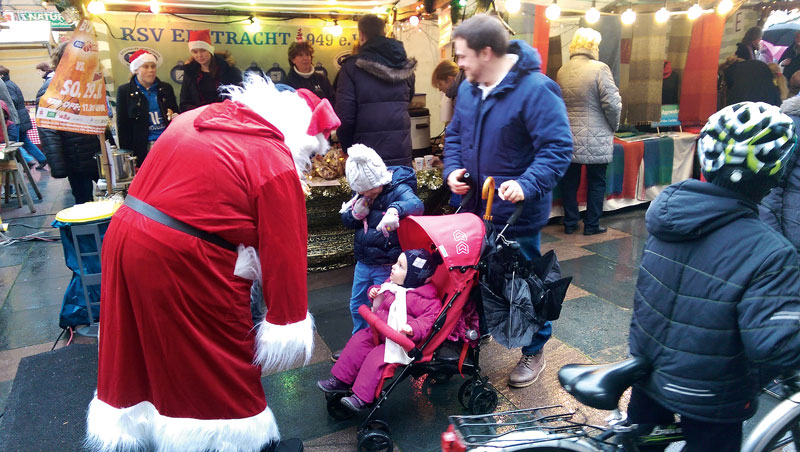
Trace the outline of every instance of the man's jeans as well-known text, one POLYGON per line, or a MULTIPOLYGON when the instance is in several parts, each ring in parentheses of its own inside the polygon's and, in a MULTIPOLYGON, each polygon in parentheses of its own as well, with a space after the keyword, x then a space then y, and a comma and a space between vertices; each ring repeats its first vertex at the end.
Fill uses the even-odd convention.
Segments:
POLYGON ((371 303, 367 294, 369 288, 373 285, 379 285, 386 281, 391 272, 391 264, 379 265, 369 265, 357 262, 355 268, 350 303, 350 311, 354 326, 352 334, 369 326, 365 320, 358 314, 358 308, 362 305, 371 303))
MULTIPOLYGON (((543 348, 545 344, 550 338, 552 334, 552 329, 551 322, 547 321, 544 325, 534 336, 531 343, 527 346, 521 348, 524 355, 534 355, 539 353, 543 348)), ((529 260, 539 255, 540 241, 541 232, 537 232, 535 235, 516 237, 515 239, 520 245, 520 250, 524 256, 529 260)))

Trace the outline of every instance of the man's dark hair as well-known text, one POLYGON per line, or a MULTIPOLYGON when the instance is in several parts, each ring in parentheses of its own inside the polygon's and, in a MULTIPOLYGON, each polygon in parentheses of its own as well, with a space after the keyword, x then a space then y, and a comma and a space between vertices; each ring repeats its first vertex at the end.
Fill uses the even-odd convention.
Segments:
POLYGON ((484 14, 478 14, 465 21, 457 27, 453 33, 453 39, 460 38, 465 40, 468 47, 476 52, 480 51, 486 47, 490 47, 493 53, 497 56, 504 56, 507 52, 509 42, 508 33, 500 21, 495 17, 484 14))
POLYGON ((7 77, 10 75, 10 70, 6 67, 2 65, 0 65, 0 76, 7 77))
POLYGON ((36 69, 46 72, 51 72, 52 70, 50 63, 45 62, 41 62, 36 65, 36 69))
POLYGON ((290 46, 288 50, 288 56, 290 67, 294 66, 293 61, 297 56, 301 54, 306 53, 313 56, 314 50, 311 44, 307 41, 303 41, 301 42, 293 42, 290 46))
POLYGON ((359 18, 358 23, 358 29, 365 39, 367 41, 376 37, 381 37, 385 36, 385 23, 383 19, 373 14, 368 14, 359 18))

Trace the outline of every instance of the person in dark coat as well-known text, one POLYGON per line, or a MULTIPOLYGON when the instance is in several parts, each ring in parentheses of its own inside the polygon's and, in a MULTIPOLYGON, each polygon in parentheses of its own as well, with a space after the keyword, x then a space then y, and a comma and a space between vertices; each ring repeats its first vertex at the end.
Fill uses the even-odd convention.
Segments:
POLYGON ((313 48, 307 40, 302 42, 294 42, 289 46, 288 57, 291 68, 287 76, 286 84, 295 89, 305 88, 312 92, 320 98, 328 99, 331 105, 335 105, 334 91, 328 78, 323 74, 316 71, 313 65, 313 48))
POLYGON ((788 240, 759 219, 757 204, 778 181, 797 141, 793 121, 772 105, 747 102, 726 107, 711 117, 699 136, 698 155, 706 182, 691 179, 668 187, 651 204, 646 214, 647 238, 637 281, 630 331, 630 354, 649 361, 653 373, 634 385, 628 409, 629 422, 641 426, 673 423, 678 412, 688 452, 738 452, 741 446, 742 422, 756 413, 759 389, 775 369, 785 368, 796 371, 800 363, 800 256, 788 240))
POLYGON ((223 99, 219 92, 219 87, 225 85, 241 85, 243 80, 241 71, 235 67, 232 59, 227 52, 214 53, 214 48, 211 44, 209 30, 192 30, 189 34, 189 47, 192 57, 186 63, 184 67, 184 75, 180 95, 180 111, 185 112, 200 106, 222 101, 223 99))
MULTIPOLYGON (((101 151, 100 143, 97 135, 75 133, 44 128, 38 128, 43 150, 46 155, 52 178, 67 178, 76 204, 81 204, 93 200, 93 184, 99 177, 95 156, 101 151)), ((61 43, 51 55, 53 67, 57 67, 60 61, 67 43, 61 43)), ((52 72, 37 93, 36 105, 39 105, 40 98, 45 94, 52 80, 52 72)))
MULTIPOLYGON (((468 81, 460 85, 454 116, 446 131, 443 175, 454 194, 465 195, 470 188, 464 176, 469 173, 479 190, 488 176, 494 177, 501 200, 494 202, 492 223, 502 228, 515 210, 515 203, 524 201, 524 207, 515 225, 508 228, 505 235, 518 242, 525 257, 531 259, 539 255, 540 230, 549 220, 553 189, 569 167, 573 148, 572 135, 565 105, 559 85, 541 72, 541 60, 537 51, 522 40, 508 41, 508 32, 497 18, 486 15, 477 15, 460 24, 454 31, 455 53, 468 81)), ((544 369, 545 361, 542 351, 552 332, 549 321, 534 337, 530 345, 522 348, 522 356, 509 378, 509 386, 524 387, 534 383, 544 369)), ((473 196, 465 210, 481 215, 486 208, 479 196, 473 196)))
POLYGON ((407 56, 402 42, 385 37, 385 22, 377 16, 369 14, 361 17, 358 22, 360 46, 357 54, 349 57, 342 63, 337 82, 335 110, 342 123, 336 132, 343 149, 348 149, 355 143, 361 143, 376 150, 387 166, 403 165, 410 167, 412 163, 411 126, 408 108, 414 94, 416 60, 407 56))
POLYGON ((773 81, 773 74, 768 65, 760 60, 734 61, 724 72, 724 76, 726 88, 726 106, 746 101, 753 102, 764 102, 776 106, 781 105, 780 91, 773 81))
POLYGON ((735 53, 736 56, 744 60, 753 60, 757 58, 757 54, 760 49, 760 47, 762 36, 762 29, 759 27, 753 27, 747 30, 741 42, 737 43, 737 49, 735 53))
POLYGON ((800 45, 800 32, 796 32, 794 37, 794 41, 781 55, 778 60, 779 65, 783 66, 783 73, 787 80, 791 79, 792 75, 800 69, 800 45))
POLYGON ((461 82, 464 80, 464 72, 460 69, 456 63, 450 60, 443 60, 437 65, 432 74, 432 85, 445 95, 455 104, 461 82))
POLYGON ((18 85, 10 79, 10 71, 7 67, 0 65, 0 75, 8 90, 19 118, 18 133, 18 140, 22 142, 23 146, 19 148, 26 161, 30 162, 34 160, 38 162, 37 170, 45 170, 47 163, 46 157, 38 147, 31 140, 27 132, 33 128, 29 112, 28 112, 22 92, 18 85))
POLYGON ((117 93, 117 129, 120 148, 134 152, 140 167, 143 163, 150 148, 167 127, 172 119, 178 112, 178 105, 171 85, 161 82, 156 76, 158 61, 155 56, 144 50, 140 50, 133 54, 130 60, 130 68, 133 75, 130 82, 120 86, 117 93))
MULTIPOLYGON (((797 161, 800 157, 800 152, 795 151, 786 168, 784 175, 779 182, 761 202, 759 206, 760 217, 765 222, 783 235, 800 251, 800 166, 797 161)), ((800 130, 800 96, 794 96, 784 101, 781 107, 781 112, 787 115, 793 120, 796 130, 800 130)))

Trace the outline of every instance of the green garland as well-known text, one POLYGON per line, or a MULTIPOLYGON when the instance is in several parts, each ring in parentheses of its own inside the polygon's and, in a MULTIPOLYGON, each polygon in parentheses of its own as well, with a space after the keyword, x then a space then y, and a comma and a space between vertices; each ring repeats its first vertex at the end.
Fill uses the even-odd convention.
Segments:
MULTIPOLYGON (((310 193, 306 199, 309 200, 317 198, 350 198, 352 191, 345 177, 339 179, 339 185, 333 186, 319 186, 311 187, 310 193)), ((438 168, 417 171, 416 174, 418 189, 427 189, 433 191, 437 190, 443 186, 444 182, 442 175, 442 170, 438 168)))

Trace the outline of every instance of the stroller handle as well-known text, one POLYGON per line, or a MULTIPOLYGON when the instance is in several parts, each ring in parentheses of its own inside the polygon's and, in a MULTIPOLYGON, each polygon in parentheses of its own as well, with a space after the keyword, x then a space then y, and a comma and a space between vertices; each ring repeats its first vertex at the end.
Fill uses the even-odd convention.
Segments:
POLYGON ((413 341, 406 335, 395 330, 376 315, 375 315, 367 305, 361 305, 358 310, 358 312, 370 326, 372 328, 401 346, 412 358, 414 355, 410 353, 416 347, 413 341))
POLYGON ((482 188, 482 199, 487 200, 485 212, 483 219, 489 221, 493 218, 491 214, 495 189, 495 182, 492 176, 488 176, 485 181, 482 188))

